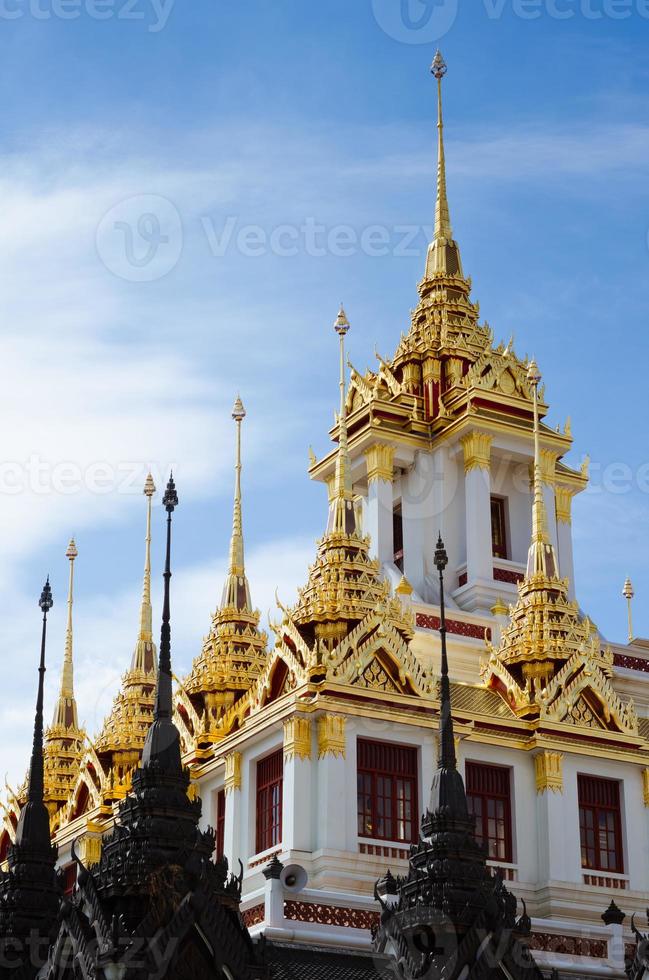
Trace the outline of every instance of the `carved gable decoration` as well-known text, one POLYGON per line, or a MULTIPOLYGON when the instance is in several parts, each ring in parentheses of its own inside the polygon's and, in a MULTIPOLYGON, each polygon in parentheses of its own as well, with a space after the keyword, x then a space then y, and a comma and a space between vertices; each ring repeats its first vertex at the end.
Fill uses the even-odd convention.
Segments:
POLYGON ((359 676, 357 680, 358 685, 385 692, 402 693, 376 656, 366 667, 364 671, 359 676))
POLYGON ((480 388, 484 390, 496 391, 508 396, 517 396, 527 400, 531 400, 531 390, 526 374, 526 366, 515 355, 508 350, 503 350, 502 345, 497 350, 486 350, 471 367, 463 380, 464 385, 468 388, 480 388))

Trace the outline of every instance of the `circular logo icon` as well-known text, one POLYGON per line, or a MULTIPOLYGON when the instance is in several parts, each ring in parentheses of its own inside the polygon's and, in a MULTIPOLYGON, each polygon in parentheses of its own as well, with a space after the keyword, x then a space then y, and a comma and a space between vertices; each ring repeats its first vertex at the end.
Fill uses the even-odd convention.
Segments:
POLYGON ((161 279, 174 269, 178 262, 183 248, 183 230, 181 216, 173 203, 162 196, 148 194, 130 197, 111 208, 102 218, 97 229, 96 238, 97 253, 104 266, 116 276, 130 282, 150 282, 161 279))
POLYGON ((398 41, 409 44, 430 44, 437 41, 447 34, 454 24, 458 13, 458 0, 372 0, 373 13, 378 24, 386 34, 398 41))

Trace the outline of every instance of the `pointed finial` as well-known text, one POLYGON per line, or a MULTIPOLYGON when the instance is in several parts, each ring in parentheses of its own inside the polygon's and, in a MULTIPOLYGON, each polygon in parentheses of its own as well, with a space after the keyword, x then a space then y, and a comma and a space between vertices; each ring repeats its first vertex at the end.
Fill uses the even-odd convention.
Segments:
POLYGON ((340 336, 344 337, 350 329, 350 325, 342 303, 341 302, 338 314, 334 324, 334 328, 338 334, 340 336))
POLYGON ((437 80, 441 80, 446 74, 448 69, 440 50, 438 48, 431 66, 431 72, 437 80))
POLYGON ((339 337, 340 357, 339 387, 340 391, 340 409, 338 418, 339 432, 339 441, 334 482, 334 488, 330 507, 327 531, 354 534, 357 529, 353 501, 351 471, 348 449, 348 438, 345 399, 345 338, 350 328, 350 324, 342 304, 334 324, 334 328, 339 337))
POLYGON ((178 496, 177 496, 175 483, 173 477, 173 472, 171 472, 163 499, 163 505, 170 516, 178 505, 178 496))
POLYGON ((143 489, 147 504, 147 510, 145 544, 145 556, 139 632, 131 663, 131 670, 146 673, 152 672, 155 668, 156 651, 153 639, 151 588, 151 541, 152 499, 157 490, 152 475, 148 472, 143 489))
POLYGON ((146 477, 145 484, 143 490, 143 494, 149 498, 153 496, 156 492, 156 488, 151 472, 149 472, 146 477))
POLYGON ((556 556, 548 534, 547 514, 543 494, 540 443, 540 427, 538 403, 538 392, 541 376, 538 366, 533 357, 527 367, 527 379, 532 389, 533 397, 533 422, 534 444, 532 532, 531 543, 529 548, 526 578, 528 580, 535 575, 541 575, 547 578, 556 578, 558 574, 556 556))
POLYGON ((622 594, 627 601, 628 625, 628 642, 632 644, 634 637, 632 615, 632 601, 634 597, 634 591, 631 580, 628 576, 624 583, 622 594))
POLYGON ((232 411, 232 418, 238 423, 242 422, 246 415, 246 411, 241 399, 237 394, 232 411))
POLYGON ((242 423, 246 416, 246 410, 238 394, 232 410, 232 417, 236 424, 235 477, 232 532, 230 546, 229 570, 224 586, 221 604, 221 608, 233 608, 243 611, 252 612, 249 587, 245 573, 244 541, 243 532, 241 476, 242 470, 241 439, 242 423))
POLYGON ((78 729, 77 707, 74 695, 73 638, 73 603, 74 581, 74 563, 79 554, 73 537, 65 553, 69 561, 69 583, 67 605, 67 617, 64 654, 60 691, 55 708, 53 719, 53 728, 78 729))
POLYGON ((170 597, 171 563, 171 537, 172 515, 178 504, 178 498, 172 472, 163 499, 163 504, 167 513, 166 553, 164 576, 164 593, 157 684, 154 712, 154 720, 148 731, 142 757, 142 765, 146 767, 155 764, 166 773, 180 773, 182 769, 179 733, 172 720, 172 679, 171 654, 170 597))
POLYGON ((38 688, 34 726, 33 743, 28 780, 27 801, 21 812, 16 832, 16 844, 43 851, 50 848, 50 835, 49 814, 43 801, 44 787, 43 730, 43 712, 47 616, 53 605, 52 592, 48 576, 39 600, 39 606, 43 614, 42 623, 38 688))

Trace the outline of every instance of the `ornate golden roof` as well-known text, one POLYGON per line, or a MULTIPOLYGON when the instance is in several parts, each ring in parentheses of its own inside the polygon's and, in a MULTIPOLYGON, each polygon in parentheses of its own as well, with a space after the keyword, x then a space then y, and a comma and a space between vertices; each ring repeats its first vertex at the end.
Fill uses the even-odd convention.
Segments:
POLYGON ((190 674, 181 684, 177 697, 182 720, 181 733, 194 739, 196 743, 209 742, 220 737, 220 721, 224 713, 234 705, 257 681, 264 669, 267 657, 267 636, 259 630, 260 613, 252 608, 249 585, 245 570, 241 482, 241 426, 246 414, 241 398, 237 397, 232 414, 236 427, 235 485, 229 568, 220 605, 213 617, 210 631, 204 642, 201 654, 195 659, 190 674))
POLYGON ((510 610, 510 622, 503 630, 498 648, 488 645, 489 660, 482 664, 481 672, 488 685, 501 693, 519 717, 571 722, 584 727, 610 728, 637 734, 637 720, 632 702, 624 703, 616 693, 611 683, 613 655, 610 649, 603 649, 598 631, 589 619, 581 616, 576 602, 568 599, 568 581, 559 577, 557 558, 548 534, 545 504, 543 500, 537 393, 540 376, 533 360, 528 367, 528 378, 533 388, 535 456, 532 531, 525 578, 520 584, 518 601, 510 610))
POLYGON ((297 603, 290 609, 285 609, 282 623, 274 628, 280 638, 280 652, 293 660, 305 678, 316 679, 326 676, 347 681, 357 670, 358 665, 351 656, 353 650, 357 660, 369 667, 371 658, 385 643, 399 651, 397 655, 412 675, 415 686, 427 687, 429 681, 408 650, 407 644, 414 634, 412 614, 398 598, 391 596, 389 584, 381 579, 379 562, 369 556, 370 539, 359 532, 353 498, 348 447, 344 372, 344 338, 350 326, 342 306, 334 326, 340 338, 340 411, 338 421, 338 451, 326 532, 317 545, 316 560, 310 568, 307 584, 299 590, 297 603))

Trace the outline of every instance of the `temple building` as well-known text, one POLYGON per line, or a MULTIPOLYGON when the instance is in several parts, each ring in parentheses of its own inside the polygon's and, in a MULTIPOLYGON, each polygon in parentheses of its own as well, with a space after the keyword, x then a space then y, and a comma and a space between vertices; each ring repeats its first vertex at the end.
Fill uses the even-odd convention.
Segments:
POLYGON ((24 787, 6 798, 0 849, 0 913, 12 904, 28 806, 46 806, 53 849, 39 839, 39 872, 51 892, 47 860, 57 861, 59 917, 51 918, 49 951, 42 978, 150 976, 167 940, 176 942, 161 976, 253 980, 343 980, 568 976, 642 979, 649 970, 649 938, 642 931, 649 890, 649 641, 633 638, 630 581, 623 588, 629 607, 629 643, 607 642, 580 603, 574 576, 571 501, 588 486, 588 461, 575 469, 564 460, 573 445, 570 422, 553 426, 539 367, 482 323, 450 221, 441 94, 447 67, 438 51, 432 66, 438 97, 438 165, 434 232, 408 329, 396 335, 394 353, 363 373, 347 363, 344 345, 351 324, 342 306, 333 324, 338 340, 338 407, 329 454, 311 461, 309 475, 326 486, 321 537, 295 603, 279 602, 266 635, 245 566, 242 431, 246 413, 240 397, 233 408, 235 490, 229 565, 221 600, 187 677, 171 673, 169 596, 171 516, 177 502, 172 480, 165 495, 167 553, 160 647, 154 646, 151 595, 152 478, 146 481, 145 569, 139 633, 132 661, 100 733, 80 730, 73 688, 72 606, 74 542, 69 547, 70 591, 61 693, 52 727, 43 737, 44 777, 40 778, 38 711, 30 775, 24 787), (151 939, 144 973, 129 972, 123 952, 151 939), (72 949, 82 972, 64 965, 72 949))

